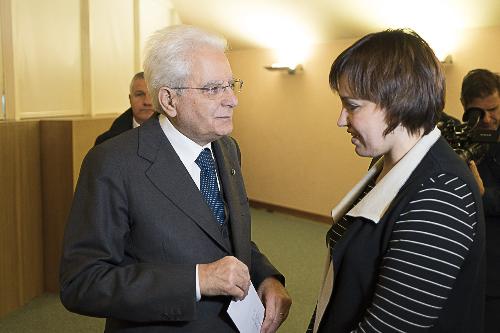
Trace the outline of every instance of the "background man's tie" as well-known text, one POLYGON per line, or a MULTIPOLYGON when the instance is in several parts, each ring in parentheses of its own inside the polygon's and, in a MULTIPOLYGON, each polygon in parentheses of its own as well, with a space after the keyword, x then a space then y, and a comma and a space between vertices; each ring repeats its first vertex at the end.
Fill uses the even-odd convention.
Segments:
POLYGON ((218 186, 214 160, 211 153, 210 149, 206 148, 202 150, 195 162, 200 168, 200 190, 217 221, 222 225, 225 219, 224 205, 221 196, 218 186))

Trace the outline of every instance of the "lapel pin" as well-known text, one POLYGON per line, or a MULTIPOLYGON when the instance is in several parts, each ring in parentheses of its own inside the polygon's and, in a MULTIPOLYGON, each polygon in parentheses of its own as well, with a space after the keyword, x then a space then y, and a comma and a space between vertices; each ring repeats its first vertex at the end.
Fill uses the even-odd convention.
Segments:
POLYGON ((236 173, 235 169, 231 169, 231 175, 233 175, 233 177, 236 173))

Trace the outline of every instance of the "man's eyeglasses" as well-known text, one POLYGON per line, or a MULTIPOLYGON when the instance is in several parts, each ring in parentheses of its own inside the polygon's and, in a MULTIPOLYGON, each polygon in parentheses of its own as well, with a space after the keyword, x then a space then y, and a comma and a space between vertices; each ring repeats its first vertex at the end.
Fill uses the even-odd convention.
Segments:
POLYGON ((204 87, 171 87, 171 89, 188 90, 199 90, 203 92, 206 96, 211 97, 216 97, 221 95, 225 92, 230 88, 234 92, 241 92, 243 85, 243 81, 239 79, 229 81, 227 84, 221 84, 211 85, 204 87))

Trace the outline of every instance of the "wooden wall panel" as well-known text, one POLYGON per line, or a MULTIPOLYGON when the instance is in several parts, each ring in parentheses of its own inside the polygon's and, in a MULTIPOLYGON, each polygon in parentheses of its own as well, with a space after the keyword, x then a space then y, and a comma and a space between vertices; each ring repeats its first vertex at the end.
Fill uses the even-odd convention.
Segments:
POLYGON ((93 145, 97 136, 109 128, 113 118, 82 118, 74 120, 44 120, 40 121, 41 141, 41 156, 43 192, 43 218, 45 285, 45 290, 51 292, 59 292, 59 265, 62 252, 62 242, 66 223, 71 206, 74 189, 77 181, 82 160, 88 151, 93 145))
POLYGON ((18 262, 19 254, 16 217, 15 194, 15 127, 9 123, 0 123, 0 219, 0 316, 14 309, 20 305, 19 293, 20 283, 19 269, 18 262))
POLYGON ((43 292, 43 256, 42 231, 41 175, 40 166, 40 138, 39 123, 35 121, 31 122, 25 122, 17 128, 16 139, 16 150, 18 155, 16 161, 16 181, 17 193, 16 197, 17 219, 19 227, 20 242, 21 246, 20 251, 20 267, 22 280, 21 299, 23 303, 28 301, 39 295, 43 292))
POLYGON ((96 136, 108 128, 114 118, 80 119, 74 120, 55 120, 7 122, 0 122, 0 317, 18 308, 44 291, 59 292, 59 268, 64 230, 71 204, 75 185, 82 160, 94 143, 96 136))
POLYGON ((31 122, 14 122, 0 123, 0 259, 0 317, 22 305, 34 297, 40 295, 43 291, 42 232, 40 161, 40 147, 38 121, 31 122))
POLYGON ((58 292, 59 261, 61 254, 62 242, 65 224, 70 208, 73 192, 72 137, 72 129, 71 121, 67 120, 48 120, 40 122, 41 146, 41 156, 43 199, 43 220, 44 264, 45 290, 51 292, 58 292))
POLYGON ((114 118, 88 118, 86 119, 80 119, 73 121, 72 129, 73 153, 73 184, 76 186, 82 162, 85 156, 94 145, 96 137, 109 129, 114 118))

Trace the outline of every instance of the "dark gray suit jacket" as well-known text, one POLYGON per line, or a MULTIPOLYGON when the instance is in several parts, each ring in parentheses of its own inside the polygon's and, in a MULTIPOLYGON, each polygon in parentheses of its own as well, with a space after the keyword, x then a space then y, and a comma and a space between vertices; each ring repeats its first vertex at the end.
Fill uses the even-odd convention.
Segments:
POLYGON ((239 148, 232 138, 224 137, 212 143, 230 226, 230 242, 224 238, 215 219, 200 192, 160 127, 157 116, 138 127, 93 148, 83 162, 65 234, 60 276, 62 302, 70 310, 81 314, 107 318, 106 332, 232 332, 236 330, 225 310, 230 300, 228 297, 202 297, 200 302, 195 302, 195 264, 210 263, 228 255, 234 255, 248 266, 256 289, 265 277, 276 276, 284 282, 282 277, 250 239, 250 213, 239 162, 239 148))

